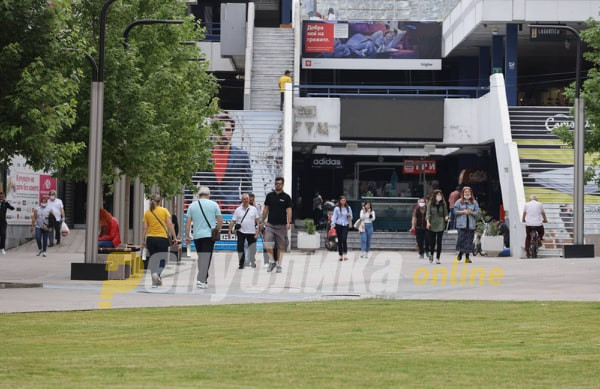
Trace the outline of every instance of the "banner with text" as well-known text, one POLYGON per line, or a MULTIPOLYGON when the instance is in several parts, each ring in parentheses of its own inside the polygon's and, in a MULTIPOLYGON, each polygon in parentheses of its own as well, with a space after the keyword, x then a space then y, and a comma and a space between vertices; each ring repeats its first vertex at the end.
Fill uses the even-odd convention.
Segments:
POLYGON ((33 209, 37 207, 42 196, 47 196, 49 191, 57 188, 56 178, 51 177, 48 173, 33 170, 26 162, 24 157, 16 156, 12 159, 10 167, 7 173, 7 181, 6 200, 16 209, 13 211, 7 210, 7 224, 30 224, 33 209))
POLYGON ((442 25, 438 22, 389 21, 385 22, 322 21, 303 20, 303 44, 302 67, 306 69, 350 69, 427 70, 441 70, 441 64, 442 25))

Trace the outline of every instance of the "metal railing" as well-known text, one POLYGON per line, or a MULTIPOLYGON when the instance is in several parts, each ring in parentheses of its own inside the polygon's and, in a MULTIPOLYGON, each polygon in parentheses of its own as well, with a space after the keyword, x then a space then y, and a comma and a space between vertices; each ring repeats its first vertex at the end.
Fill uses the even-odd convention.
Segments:
POLYGON ((483 96, 489 92, 489 87, 469 86, 393 86, 371 85, 295 85, 294 88, 298 90, 301 97, 339 97, 343 96, 378 97, 433 97, 456 98, 475 98, 483 96))

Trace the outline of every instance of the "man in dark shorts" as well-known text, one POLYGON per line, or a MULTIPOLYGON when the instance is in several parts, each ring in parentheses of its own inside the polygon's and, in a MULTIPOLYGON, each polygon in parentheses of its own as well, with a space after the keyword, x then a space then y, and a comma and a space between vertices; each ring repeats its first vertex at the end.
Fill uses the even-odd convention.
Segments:
POLYGON ((275 189, 267 195, 264 204, 262 215, 263 224, 267 219, 264 236, 264 244, 269 256, 269 266, 267 271, 271 272, 276 268, 277 273, 281 273, 282 269, 282 264, 283 252, 287 247, 287 234, 291 226, 292 218, 292 200, 290 196, 283 191, 284 177, 275 177, 275 189), (277 260, 275 260, 273 250, 275 245, 277 248, 277 260))

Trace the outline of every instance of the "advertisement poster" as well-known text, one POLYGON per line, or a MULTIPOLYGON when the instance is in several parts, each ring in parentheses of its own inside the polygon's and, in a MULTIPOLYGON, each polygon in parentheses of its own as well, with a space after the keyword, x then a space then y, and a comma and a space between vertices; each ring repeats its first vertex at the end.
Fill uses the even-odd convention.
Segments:
MULTIPOLYGON (((210 199, 215 201, 219 204, 225 220, 229 220, 233 212, 241 203, 241 193, 254 193, 257 207, 261 212, 261 207, 267 194, 273 190, 275 177, 282 175, 283 145, 282 118, 280 112, 238 111, 229 111, 218 116, 220 121, 226 121, 222 135, 213 140, 213 147, 212 156, 210 161, 213 165, 213 169, 209 171, 199 171, 191 178, 195 186, 204 185, 209 187, 211 192, 210 199)), ((220 250, 233 248, 231 241, 235 242, 235 234, 228 242, 226 229, 229 224, 225 224, 221 235, 223 239, 216 244, 215 249, 220 250)), ((185 193, 185 209, 195 198, 192 190, 188 189, 185 193)))
POLYGON ((7 178, 6 199, 11 205, 15 207, 14 211, 7 210, 7 223, 12 225, 21 224, 30 224, 33 209, 37 207, 42 196, 47 196, 49 191, 57 188, 56 179, 52 177, 47 173, 39 171, 35 171, 26 163, 25 158, 16 155, 12 160, 10 168, 7 172, 7 178))
POLYGON ((422 69, 433 70, 441 70, 441 55, 442 27, 440 22, 423 22, 401 21, 372 22, 318 21, 303 21, 303 47, 302 64, 303 68, 325 69, 333 68, 342 69, 387 69, 416 70, 422 69))

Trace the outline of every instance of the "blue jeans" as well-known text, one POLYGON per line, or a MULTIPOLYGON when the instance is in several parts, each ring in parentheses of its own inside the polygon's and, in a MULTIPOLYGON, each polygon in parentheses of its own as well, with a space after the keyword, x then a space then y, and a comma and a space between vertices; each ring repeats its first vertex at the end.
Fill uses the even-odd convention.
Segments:
POLYGON ((373 233, 373 224, 371 223, 364 223, 365 231, 360 233, 361 237, 361 251, 368 252, 370 251, 371 241, 371 240, 373 233))
POLYGON ((450 208, 449 217, 448 230, 452 230, 456 229, 455 226, 456 219, 454 211, 454 208, 450 208))
POLYGON ((113 242, 109 240, 104 240, 106 241, 98 241, 98 247, 107 248, 114 248, 113 242))
MULTIPOLYGON (((160 276, 164 268, 165 268, 170 255, 169 250, 169 240, 166 238, 160 237, 146 236, 146 247, 150 256, 148 267, 150 270, 151 274, 156 273, 160 276)), ((156 283, 152 280, 153 285, 156 283)))
POLYGON ((45 252, 47 250, 48 242, 49 235, 50 235, 52 231, 48 232, 49 231, 44 231, 43 229, 36 226, 35 228, 36 238, 37 245, 39 250, 41 250, 45 252))

